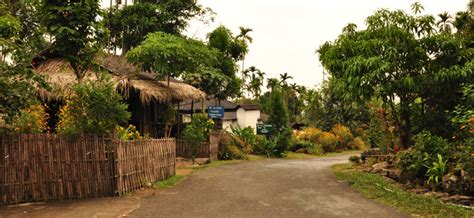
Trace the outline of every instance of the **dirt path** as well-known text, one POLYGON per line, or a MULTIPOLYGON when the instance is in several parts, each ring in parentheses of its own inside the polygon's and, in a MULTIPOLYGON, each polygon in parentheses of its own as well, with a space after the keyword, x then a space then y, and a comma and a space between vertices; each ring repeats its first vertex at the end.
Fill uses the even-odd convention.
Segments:
POLYGON ((350 217, 402 217, 406 216, 390 208, 383 206, 365 198, 360 194, 352 191, 349 185, 336 181, 330 170, 330 165, 346 162, 348 155, 339 157, 301 160, 269 160, 233 165, 229 165, 197 172, 192 175, 182 183, 171 189, 163 191, 158 195, 142 199, 141 206, 129 215, 133 217, 350 217))

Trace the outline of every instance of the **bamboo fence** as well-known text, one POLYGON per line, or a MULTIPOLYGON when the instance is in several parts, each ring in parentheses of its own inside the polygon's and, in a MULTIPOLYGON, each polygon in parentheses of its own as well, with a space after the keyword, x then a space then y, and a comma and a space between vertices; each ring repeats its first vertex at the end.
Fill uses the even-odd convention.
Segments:
POLYGON ((116 150, 117 170, 117 175, 119 175, 116 186, 116 191, 118 195, 139 189, 148 184, 159 180, 163 180, 171 176, 175 175, 176 143, 175 139, 152 139, 148 140, 136 141, 117 142, 116 150))
POLYGON ((0 135, 0 204, 16 204, 28 202, 110 196, 117 195, 136 190, 144 185, 142 181, 151 182, 169 177, 175 173, 175 139, 169 139, 156 140, 155 139, 125 142, 116 141, 109 138, 95 135, 85 135, 74 138, 70 138, 53 134, 13 134, 11 135, 0 135))
POLYGON ((194 158, 208 158, 212 161, 213 160, 217 160, 218 158, 218 145, 220 137, 220 134, 216 132, 212 132, 209 137, 209 142, 204 143, 200 145, 190 145, 183 140, 177 140, 176 145, 176 156, 180 157, 191 158, 193 146, 197 146, 196 151, 196 157, 194 158))

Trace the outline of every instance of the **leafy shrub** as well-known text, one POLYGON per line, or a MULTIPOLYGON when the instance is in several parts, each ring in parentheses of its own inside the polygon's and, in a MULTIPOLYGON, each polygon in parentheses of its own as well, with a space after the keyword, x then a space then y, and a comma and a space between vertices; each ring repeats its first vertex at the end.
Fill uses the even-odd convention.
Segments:
POLYGON ((349 159, 350 162, 354 164, 359 165, 361 161, 360 157, 356 155, 352 156, 350 156, 349 159))
POLYGON ((372 99, 369 105, 370 118, 369 125, 367 133, 367 138, 370 143, 370 148, 380 148, 384 153, 388 153, 392 151, 398 151, 398 146, 399 142, 395 132, 395 125, 392 123, 390 115, 391 111, 384 107, 381 99, 372 99))
POLYGON ((238 147, 235 145, 235 141, 233 136, 230 134, 226 132, 222 132, 221 135, 219 143, 219 149, 218 156, 220 160, 244 159, 247 159, 247 155, 238 147))
POLYGON ((360 150, 366 150, 367 148, 367 147, 364 140, 360 137, 356 137, 349 143, 348 147, 349 149, 360 150))
POLYGON ((323 132, 325 133, 322 133, 318 140, 319 144, 321 144, 324 151, 325 152, 335 152, 338 141, 337 137, 333 133, 327 132, 323 132))
POLYGON ((209 139, 209 135, 214 125, 214 122, 208 118, 206 114, 195 114, 192 119, 190 124, 187 125, 182 134, 182 137, 185 142, 192 147, 191 151, 191 155, 194 161, 196 155, 198 146, 205 142, 209 139))
POLYGON ((255 145, 256 141, 256 136, 254 132, 253 128, 250 127, 242 128, 238 125, 235 126, 231 125, 232 134, 234 138, 240 142, 239 144, 241 148, 242 148, 245 153, 249 154, 253 152, 253 146, 255 145))
POLYGON ((474 138, 470 138, 463 142, 461 145, 456 147, 458 151, 453 157, 456 161, 454 165, 454 169, 452 173, 455 176, 460 179, 454 184, 452 184, 448 187, 445 187, 449 192, 462 194, 470 196, 474 196, 474 145, 474 138))
POLYGON ((256 143, 254 147, 254 153, 258 155, 264 155, 268 157, 273 157, 276 152, 277 152, 275 148, 276 147, 276 143, 273 142, 275 141, 268 140, 266 136, 258 135, 257 135, 256 139, 256 143))
POLYGON ((276 157, 285 157, 288 150, 291 136, 291 129, 287 128, 285 128, 280 132, 275 135, 270 141, 273 143, 275 147, 273 155, 276 157))
POLYGON ((429 165, 425 165, 428 169, 426 173, 428 177, 427 185, 428 184, 432 183, 436 186, 440 186, 443 177, 447 172, 447 161, 443 160, 443 157, 439 154, 437 154, 437 160, 429 165))
POLYGON ((343 125, 337 124, 332 127, 331 131, 336 137, 338 142, 337 145, 337 150, 347 150, 349 146, 349 144, 354 138, 354 137, 349 128, 343 125))
POLYGON ((14 132, 23 133, 42 133, 47 130, 48 123, 47 123, 49 116, 46 112, 46 107, 39 103, 28 106, 28 108, 20 110, 20 112, 13 120, 11 129, 12 128, 14 132))
POLYGON ((316 155, 320 155, 324 153, 324 152, 321 145, 320 144, 316 144, 312 142, 303 140, 296 140, 292 146, 293 147, 289 150, 291 151, 301 153, 306 153, 316 155))
POLYGON ((425 131, 415 136, 414 140, 415 144, 409 149, 398 153, 397 158, 398 158, 397 165, 401 171, 402 179, 414 180, 420 182, 426 180, 426 174, 428 170, 428 166, 437 161, 437 155, 441 155, 444 160, 448 160, 450 156, 449 155, 449 146, 446 140, 440 137, 432 135, 431 133, 425 131))
POLYGON ((307 141, 315 143, 319 142, 318 141, 318 139, 323 132, 321 129, 312 127, 308 127, 303 130, 298 132, 297 137, 298 139, 307 141))
POLYGON ((74 92, 72 96, 60 110, 59 118, 60 120, 57 129, 58 132, 70 135, 74 135, 82 133, 94 133, 102 135, 112 133, 118 125, 126 123, 131 115, 127 110, 128 106, 122 102, 122 97, 116 92, 115 87, 108 76, 104 75, 98 75, 98 79, 95 81, 85 81, 74 85, 73 90, 74 92))
POLYGON ((470 84, 463 87, 463 95, 461 103, 457 105, 453 113, 453 116, 451 120, 455 125, 460 127, 457 135, 462 138, 470 138, 474 137, 474 84, 470 84))
POLYGON ((139 140, 147 137, 140 135, 140 133, 136 128, 134 125, 130 125, 126 128, 119 126, 116 129, 116 138, 119 140, 125 141, 132 140, 139 140))
POLYGON ((310 145, 306 147, 307 153, 314 155, 321 155, 325 152, 324 151, 321 145, 319 144, 318 144, 311 143, 307 145, 310 145))

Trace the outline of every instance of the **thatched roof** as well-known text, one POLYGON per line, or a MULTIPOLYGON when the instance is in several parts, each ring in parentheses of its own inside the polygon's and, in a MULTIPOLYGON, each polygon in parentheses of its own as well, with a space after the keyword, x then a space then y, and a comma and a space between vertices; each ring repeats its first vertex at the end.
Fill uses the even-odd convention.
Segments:
MULTIPOLYGON (((165 102, 176 101, 181 101, 193 99, 196 100, 205 98, 205 93, 194 87, 188 84, 175 80, 170 81, 170 85, 165 81, 161 81, 155 80, 152 74, 145 73, 141 73, 132 65, 128 63, 125 59, 119 57, 109 56, 98 61, 103 69, 107 69, 116 85, 117 89, 125 93, 127 98, 128 91, 134 89, 139 93, 140 99, 143 104, 153 101, 165 102)), ((36 72, 45 76, 46 82, 51 85, 52 90, 48 91, 43 89, 39 90, 39 95, 44 101, 60 100, 72 93, 71 86, 77 82, 76 77, 71 67, 68 62, 62 59, 53 59, 44 62, 36 68, 36 72)), ((93 80, 97 79, 94 71, 88 70, 85 75, 84 79, 93 80)))

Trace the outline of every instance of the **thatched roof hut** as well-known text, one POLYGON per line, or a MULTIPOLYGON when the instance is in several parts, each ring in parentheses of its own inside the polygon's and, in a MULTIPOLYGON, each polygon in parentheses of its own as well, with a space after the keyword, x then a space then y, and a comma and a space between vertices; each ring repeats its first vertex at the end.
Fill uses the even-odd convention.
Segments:
MULTIPOLYGON (((98 60, 101 70, 105 70, 109 72, 118 90, 125 94, 125 97, 128 97, 127 90, 133 90, 139 93, 140 100, 143 105, 152 101, 165 102, 192 100, 196 100, 205 98, 205 93, 190 85, 180 81, 174 80, 170 81, 169 86, 167 81, 159 81, 155 79, 153 74, 140 72, 136 67, 130 64, 122 57, 109 55, 98 60)), ((70 95, 72 92, 71 88, 73 84, 77 83, 76 77, 69 63, 63 59, 52 59, 44 62, 36 68, 36 72, 45 76, 45 80, 52 87, 51 92, 43 89, 39 90, 39 95, 44 101, 61 100, 70 95)), ((89 70, 85 74, 84 79, 93 80, 97 79, 95 71, 89 70)))
MULTIPOLYGON (((129 123, 135 125, 141 133, 146 133, 153 137, 157 138, 166 136, 168 137, 171 132, 167 115, 171 104, 181 102, 187 100, 200 100, 206 97, 205 93, 194 87, 181 81, 171 80, 168 87, 168 81, 158 81, 153 74, 141 72, 138 68, 130 64, 122 57, 110 55, 96 59, 100 67, 96 71, 92 70, 88 70, 85 74, 84 79, 93 81, 97 79, 97 71, 108 71, 108 72, 116 86, 117 91, 125 97, 132 115, 129 123)), ((48 102, 61 101, 72 94, 72 87, 77 81, 75 73, 69 63, 63 59, 50 59, 36 66, 36 72, 45 76, 45 80, 51 87, 50 91, 43 89, 39 90, 39 95, 42 100, 48 102)))

